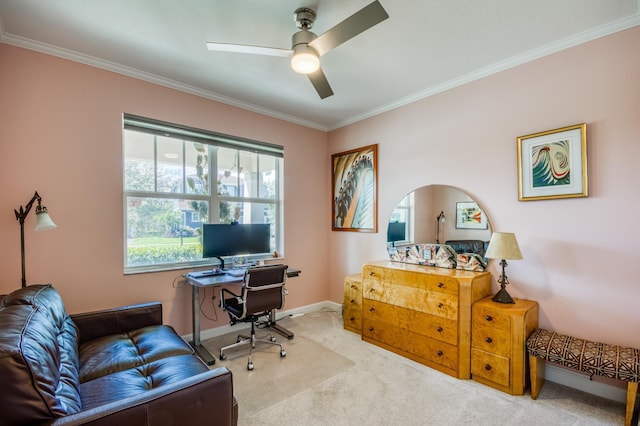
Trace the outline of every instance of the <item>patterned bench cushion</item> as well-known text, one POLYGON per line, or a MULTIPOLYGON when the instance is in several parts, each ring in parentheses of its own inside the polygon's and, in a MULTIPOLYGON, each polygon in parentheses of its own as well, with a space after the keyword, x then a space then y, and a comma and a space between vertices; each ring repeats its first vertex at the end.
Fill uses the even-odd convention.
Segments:
POLYGON ((640 350, 632 348, 591 341, 560 334, 542 329, 538 329, 527 339, 527 349, 529 354, 547 361, 559 364, 565 367, 584 372, 590 375, 596 375, 631 382, 640 382, 640 350))

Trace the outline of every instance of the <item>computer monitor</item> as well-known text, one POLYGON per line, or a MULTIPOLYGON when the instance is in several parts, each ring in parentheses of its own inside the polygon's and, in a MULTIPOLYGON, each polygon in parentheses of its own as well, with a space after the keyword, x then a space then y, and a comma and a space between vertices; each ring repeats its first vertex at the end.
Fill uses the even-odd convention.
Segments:
POLYGON ((214 257, 220 259, 220 268, 224 270, 224 261, 223 257, 254 254, 262 254, 270 252, 270 224, 203 224, 203 238, 202 242, 203 250, 203 258, 210 258, 214 257))
POLYGON ((395 243, 397 241, 406 241, 406 222, 396 222, 388 224, 387 238, 387 242, 395 243))

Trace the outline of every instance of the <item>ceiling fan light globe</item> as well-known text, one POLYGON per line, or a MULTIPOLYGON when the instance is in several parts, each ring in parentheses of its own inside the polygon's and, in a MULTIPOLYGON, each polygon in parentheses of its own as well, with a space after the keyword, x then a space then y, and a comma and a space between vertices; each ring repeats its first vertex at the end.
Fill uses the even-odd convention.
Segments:
POLYGON ((292 57, 291 62, 292 69, 296 72, 302 74, 310 74, 316 72, 320 67, 320 62, 318 56, 308 52, 300 52, 302 53, 297 53, 292 57))

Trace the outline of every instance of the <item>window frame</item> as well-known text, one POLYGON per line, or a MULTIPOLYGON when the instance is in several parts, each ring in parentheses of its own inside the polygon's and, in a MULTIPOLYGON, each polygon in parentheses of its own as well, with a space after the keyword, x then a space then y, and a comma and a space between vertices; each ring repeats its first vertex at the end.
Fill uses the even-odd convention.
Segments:
MULTIPOLYGON (((209 203, 208 216, 202 223, 219 223, 219 206, 220 202, 239 203, 256 203, 274 206, 273 223, 275 227, 275 252, 284 253, 283 187, 284 172, 284 148, 281 146, 184 126, 128 114, 123 114, 122 130, 123 157, 123 265, 125 274, 130 274, 192 268, 218 264, 217 259, 207 258, 183 262, 159 263, 144 265, 128 265, 128 200, 133 197, 154 198, 165 200, 174 200, 205 201, 209 203), (260 177, 259 166, 261 155, 275 158, 275 195, 271 198, 260 198, 260 191, 251 197, 236 195, 218 195, 218 179, 219 173, 217 159, 217 148, 224 148, 235 150, 238 157, 242 151, 257 155, 256 171, 260 177), (127 159, 126 146, 126 130, 136 131, 154 136, 154 178, 153 191, 127 189, 126 166, 127 159), (182 185, 181 192, 158 192, 158 136, 171 138, 182 141, 182 185), (208 154, 209 194, 188 193, 187 172, 187 160, 185 154, 186 142, 202 143, 207 146, 208 154)), ((250 260, 265 260, 265 255, 247 256, 250 260)), ((257 177, 259 189, 261 178, 257 177)))
POLYGON ((405 240, 388 243, 389 248, 391 248, 395 242, 396 245, 403 245, 412 244, 414 240, 415 218, 415 197, 414 199, 415 190, 409 193, 397 204, 392 212, 392 217, 397 212, 403 212, 405 217, 405 240))

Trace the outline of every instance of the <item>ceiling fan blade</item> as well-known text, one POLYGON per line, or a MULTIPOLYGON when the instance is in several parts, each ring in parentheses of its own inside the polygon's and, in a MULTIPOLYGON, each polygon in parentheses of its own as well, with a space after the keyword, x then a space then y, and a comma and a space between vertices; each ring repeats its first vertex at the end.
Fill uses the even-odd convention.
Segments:
POLYGON ((259 46, 226 43, 208 42, 206 44, 208 49, 212 51, 221 51, 239 53, 259 54, 272 56, 289 57, 293 51, 289 49, 274 48, 259 46))
POLYGON ((336 47, 388 18, 388 14, 381 4, 376 0, 344 20, 316 38, 316 39, 309 43, 309 46, 313 47, 318 53, 321 56, 336 47))
POLYGON ((334 94, 321 68, 315 72, 307 75, 308 77, 321 99, 324 99, 333 95, 334 94))

